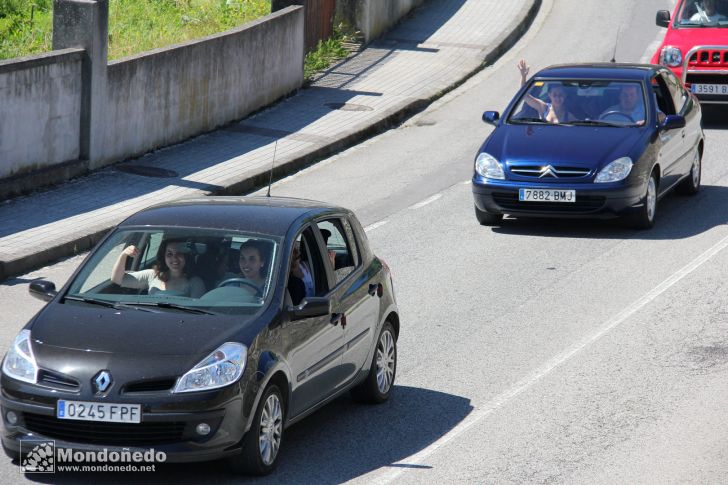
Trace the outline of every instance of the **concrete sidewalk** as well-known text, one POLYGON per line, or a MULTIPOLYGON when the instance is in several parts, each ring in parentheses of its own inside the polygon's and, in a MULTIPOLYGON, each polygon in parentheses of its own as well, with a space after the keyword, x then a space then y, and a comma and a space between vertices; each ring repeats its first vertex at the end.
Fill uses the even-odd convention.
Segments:
POLYGON ((357 143, 421 110, 438 97, 457 86, 511 46, 528 27, 538 11, 541 0, 431 0, 416 10, 387 35, 320 76, 312 85, 289 98, 251 117, 188 141, 106 169, 46 191, 3 202, 0 206, 0 281, 89 249, 111 228, 133 213, 150 205, 183 197, 216 194, 241 194, 267 182, 274 150, 276 154, 276 177, 287 174, 357 143))

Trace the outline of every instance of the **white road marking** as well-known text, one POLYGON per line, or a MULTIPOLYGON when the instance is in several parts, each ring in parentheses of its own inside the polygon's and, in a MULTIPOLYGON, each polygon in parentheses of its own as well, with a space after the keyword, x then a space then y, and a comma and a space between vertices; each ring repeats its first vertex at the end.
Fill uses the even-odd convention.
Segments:
POLYGON ((442 193, 438 193, 428 198, 409 207, 409 209, 415 210, 423 207, 441 198, 442 197, 442 193))
POLYGON ((369 232, 388 223, 390 221, 386 220, 383 220, 376 222, 364 228, 365 232, 369 232))
MULTIPOLYGON (((415 454, 395 464, 399 465, 415 465, 420 464, 438 450, 461 435, 495 411, 506 404, 512 399, 531 387, 558 367, 598 340, 658 297, 696 269, 728 246, 728 235, 693 260, 600 327, 596 333, 583 339, 548 361, 543 365, 485 404, 476 408, 471 414, 444 436, 426 448, 415 454)), ((375 483, 391 483, 407 470, 406 468, 398 468, 389 470, 374 479, 375 483)))

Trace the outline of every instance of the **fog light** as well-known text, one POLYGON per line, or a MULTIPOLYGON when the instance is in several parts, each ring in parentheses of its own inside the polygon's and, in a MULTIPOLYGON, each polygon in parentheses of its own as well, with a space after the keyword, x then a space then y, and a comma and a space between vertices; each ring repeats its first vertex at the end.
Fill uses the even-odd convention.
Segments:
POLYGON ((17 424, 18 418, 18 417, 15 412, 11 411, 8 411, 6 415, 6 420, 10 425, 14 425, 17 424))
POLYGON ((197 433, 202 436, 205 436, 209 434, 211 430, 210 426, 206 423, 201 423, 197 425, 196 430, 197 433))

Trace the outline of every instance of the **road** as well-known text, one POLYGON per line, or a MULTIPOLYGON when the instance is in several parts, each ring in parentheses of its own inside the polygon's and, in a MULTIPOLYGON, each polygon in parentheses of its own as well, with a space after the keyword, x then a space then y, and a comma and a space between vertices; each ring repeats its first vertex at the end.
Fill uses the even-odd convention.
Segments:
MULTIPOLYGON (((672 7, 672 0, 545 0, 535 24, 519 43, 498 61, 405 124, 273 185, 272 194, 320 199, 352 208, 367 227, 373 249, 392 267, 402 318, 397 385, 391 402, 375 407, 357 405, 345 396, 287 431, 278 471, 262 483, 546 483, 722 483, 728 475, 728 416, 728 291, 724 268, 728 267, 728 162, 723 147, 728 146, 728 124, 719 122, 721 113, 708 112, 702 191, 696 198, 670 196, 660 202, 656 228, 639 233, 612 222, 531 220, 508 219, 499 227, 480 227, 475 220, 469 183, 475 151, 490 129, 479 118, 486 109, 502 110, 518 87, 517 59, 526 58, 535 70, 554 63, 610 60, 615 51, 618 62, 648 61, 660 32, 654 24, 655 10, 672 7)), ((0 285, 5 324, 0 331, 0 344, 6 349, 17 331, 42 305, 27 295, 27 282, 41 276, 62 284, 81 260, 74 258, 0 285)), ((132 480, 235 483, 219 464, 167 466, 132 480)), ((9 460, 0 460, 0 477, 8 483, 23 479, 9 460)), ((53 483, 85 482, 94 476, 53 476, 53 483)), ((129 474, 107 477, 129 482, 129 474)))

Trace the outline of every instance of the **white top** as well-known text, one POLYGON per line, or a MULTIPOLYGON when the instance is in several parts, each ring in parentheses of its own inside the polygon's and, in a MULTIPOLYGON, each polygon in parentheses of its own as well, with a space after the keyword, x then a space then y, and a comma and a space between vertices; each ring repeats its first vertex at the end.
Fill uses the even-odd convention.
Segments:
POLYGON ((121 286, 131 288, 148 289, 148 295, 160 294, 174 296, 181 296, 197 298, 201 296, 205 291, 204 284, 200 278, 196 277, 186 279, 180 286, 170 287, 169 282, 165 283, 157 277, 154 269, 141 270, 143 271, 129 272, 125 273, 123 277, 121 286))

